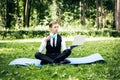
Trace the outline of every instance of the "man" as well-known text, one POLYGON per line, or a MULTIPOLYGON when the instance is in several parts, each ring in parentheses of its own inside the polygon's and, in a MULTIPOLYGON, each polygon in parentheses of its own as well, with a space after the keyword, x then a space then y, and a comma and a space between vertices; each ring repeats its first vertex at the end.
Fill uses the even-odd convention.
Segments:
POLYGON ((64 39, 58 34, 57 34, 59 26, 59 25, 56 21, 52 21, 52 23, 51 21, 49 25, 50 33, 47 37, 44 38, 39 49, 39 53, 38 51, 35 55, 35 58, 42 60, 41 63, 41 64, 45 64, 58 63, 62 64, 69 63, 70 63, 70 61, 66 59, 71 53, 71 51, 72 47, 71 49, 67 49, 66 46, 64 39), (45 48, 46 48, 46 54, 44 54, 42 53, 45 48), (61 49, 61 47, 63 51, 61 54, 61 49))

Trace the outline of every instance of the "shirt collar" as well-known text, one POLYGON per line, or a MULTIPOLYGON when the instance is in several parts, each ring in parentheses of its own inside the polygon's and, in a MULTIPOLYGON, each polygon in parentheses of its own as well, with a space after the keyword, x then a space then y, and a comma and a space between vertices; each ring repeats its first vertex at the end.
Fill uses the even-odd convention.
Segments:
POLYGON ((56 34, 50 33, 50 37, 52 38, 56 38, 57 36, 57 32, 56 34))
POLYGON ((58 33, 54 34, 51 32, 50 31, 50 36, 54 35, 58 35, 56 34, 58 33))

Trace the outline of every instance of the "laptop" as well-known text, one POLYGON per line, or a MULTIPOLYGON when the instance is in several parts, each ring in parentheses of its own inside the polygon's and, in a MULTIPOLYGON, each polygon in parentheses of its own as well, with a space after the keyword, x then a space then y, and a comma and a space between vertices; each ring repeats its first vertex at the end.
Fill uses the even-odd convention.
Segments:
POLYGON ((76 47, 80 45, 83 45, 85 41, 86 37, 81 35, 79 36, 74 37, 74 39, 72 45, 70 46, 72 50, 75 46, 76 47))
POLYGON ((76 46, 83 45, 85 41, 86 37, 82 35, 78 35, 80 36, 75 36, 73 41, 72 46, 76 46))

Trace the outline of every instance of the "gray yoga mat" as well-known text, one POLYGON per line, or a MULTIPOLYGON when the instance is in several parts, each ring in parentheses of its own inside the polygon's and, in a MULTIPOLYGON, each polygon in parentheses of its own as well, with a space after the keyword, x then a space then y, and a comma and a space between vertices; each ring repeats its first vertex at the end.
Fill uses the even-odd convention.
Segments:
MULTIPOLYGON (((100 54, 96 53, 88 56, 77 58, 68 58, 66 59, 70 60, 71 63, 68 64, 86 64, 95 62, 100 61, 104 61, 104 59, 100 54)), ((23 58, 17 58, 19 59, 15 59, 8 64, 11 65, 21 65, 25 66, 29 65, 42 66, 40 63, 42 61, 37 59, 23 58)))

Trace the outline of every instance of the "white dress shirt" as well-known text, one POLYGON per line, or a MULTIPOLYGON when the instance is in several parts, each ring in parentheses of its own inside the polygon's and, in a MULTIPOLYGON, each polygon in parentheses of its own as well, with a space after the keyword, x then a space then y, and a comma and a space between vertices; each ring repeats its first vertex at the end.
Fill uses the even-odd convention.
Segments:
MULTIPOLYGON (((45 39, 44 37, 41 43, 41 47, 40 45, 39 52, 41 52, 42 53, 46 47, 47 41, 46 43, 45 39)), ((61 45, 63 52, 66 48, 66 46, 65 41, 61 36, 62 40, 61 45)), ((50 38, 50 43, 52 47, 53 45, 53 38, 50 38)), ((56 47, 57 39, 57 34, 54 35, 56 35, 55 40, 55 45, 56 47)), ((54 34, 50 33, 50 37, 51 36, 54 34)))

